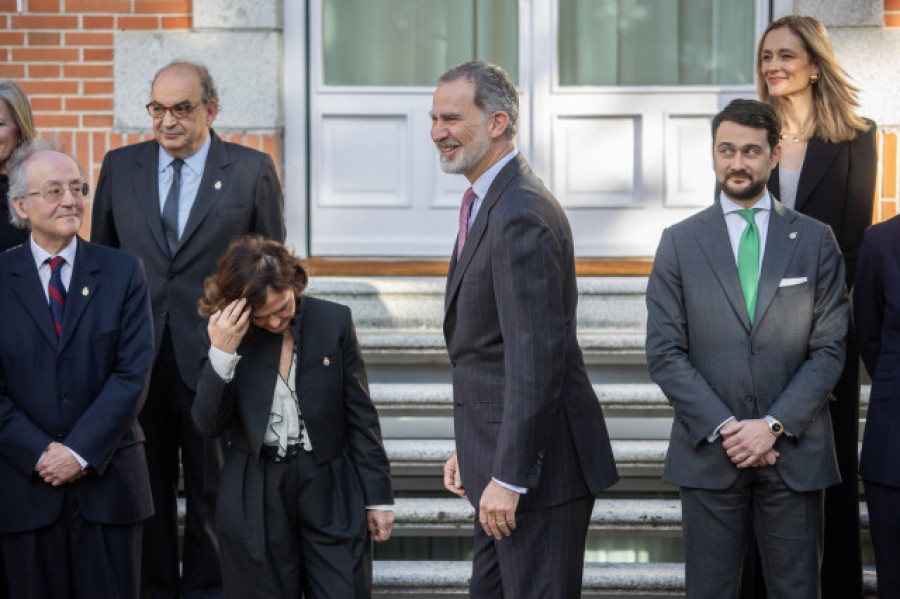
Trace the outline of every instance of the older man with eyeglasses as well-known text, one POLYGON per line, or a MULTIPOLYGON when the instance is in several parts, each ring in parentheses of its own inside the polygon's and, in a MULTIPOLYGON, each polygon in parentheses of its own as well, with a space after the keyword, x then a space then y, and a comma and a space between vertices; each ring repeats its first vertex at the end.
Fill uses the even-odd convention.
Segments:
POLYGON ((0 254, 0 408, 0 545, 12 597, 27 599, 90 599, 98 597, 138 598, 142 524, 153 512, 143 434, 136 419, 146 397, 153 352, 149 294, 141 262, 124 252, 92 244, 78 237, 89 187, 77 162, 43 142, 33 141, 18 147, 10 161, 9 210, 12 224, 31 230, 27 242, 0 254))
POLYGON ((162 68, 155 76, 147 106, 156 139, 108 152, 101 168, 92 214, 92 241, 123 249, 143 259, 150 286, 156 352, 148 399, 140 418, 147 437, 147 450, 156 514, 145 529, 142 590, 144 599, 185 599, 222 597, 218 546, 213 525, 215 504, 223 458, 223 439, 204 440, 192 427, 191 414, 201 355, 197 301, 203 294, 203 280, 215 270, 216 261, 233 238, 252 232, 280 241, 284 241, 283 196, 273 162, 266 154, 221 140, 211 128, 220 106, 212 75, 201 65, 178 60, 162 68), (187 509, 184 533, 183 568, 179 571, 176 499, 180 453, 187 509))

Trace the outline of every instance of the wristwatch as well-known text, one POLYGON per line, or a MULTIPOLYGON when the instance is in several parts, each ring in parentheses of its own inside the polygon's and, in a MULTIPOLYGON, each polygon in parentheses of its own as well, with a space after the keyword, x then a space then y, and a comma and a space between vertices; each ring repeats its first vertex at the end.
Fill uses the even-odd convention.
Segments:
POLYGON ((766 415, 764 418, 769 427, 770 432, 777 437, 783 433, 784 429, 782 423, 770 415, 766 415))

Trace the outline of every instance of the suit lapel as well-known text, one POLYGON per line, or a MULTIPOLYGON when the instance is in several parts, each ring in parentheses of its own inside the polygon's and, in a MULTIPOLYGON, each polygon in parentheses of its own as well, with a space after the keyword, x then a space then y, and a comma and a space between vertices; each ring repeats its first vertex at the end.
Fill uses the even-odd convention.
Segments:
POLYGON ((229 183, 227 168, 230 162, 225 145, 214 131, 210 130, 211 143, 204 170, 198 190, 176 252, 180 249, 195 232, 227 188, 229 183))
POLYGON ((451 265, 445 299, 445 314, 449 309, 458 289, 465 272, 479 246, 487 228, 491 211, 508 185, 527 168, 520 153, 500 170, 490 187, 481 205, 467 237, 465 245, 457 261, 455 257, 456 251, 456 245, 454 245, 454 254, 451 258, 451 265))
POLYGON ((47 299, 43 291, 42 286, 30 247, 30 243, 27 241, 12 251, 20 253, 20 258, 14 261, 10 271, 15 281, 12 286, 13 291, 37 327, 53 347, 57 347, 59 343, 54 329, 47 299))
POLYGON ((797 231, 792 229, 792 224, 796 218, 796 214, 787 210, 785 206, 779 202, 773 201, 769 221, 765 251, 760 276, 757 296, 755 325, 760 323, 773 299, 786 270, 791 261, 799 240, 797 231))
POLYGON ((740 282, 724 215, 720 202, 716 201, 715 205, 700 213, 698 224, 694 231, 699 247, 705 256, 728 301, 746 329, 750 330, 749 316, 740 282))
POLYGON ((156 142, 146 143, 136 160, 136 174, 133 181, 133 196, 152 236, 164 255, 168 255, 169 253, 161 218, 159 199, 159 147, 156 142))
POLYGON ((100 266, 90 248, 79 238, 72 275, 68 290, 61 334, 59 342, 59 351, 61 352, 72 337, 85 310, 99 291, 99 278, 100 266))
POLYGON ((817 136, 813 136, 808 142, 807 149, 802 168, 796 196, 795 209, 801 212, 821 179, 830 168, 841 149, 840 145, 826 143, 817 136))

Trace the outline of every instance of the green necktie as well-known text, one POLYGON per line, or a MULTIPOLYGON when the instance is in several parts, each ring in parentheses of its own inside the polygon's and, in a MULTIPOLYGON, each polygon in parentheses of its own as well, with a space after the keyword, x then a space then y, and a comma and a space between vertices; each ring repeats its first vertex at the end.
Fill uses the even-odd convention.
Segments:
POLYGON ((753 324, 758 287, 760 254, 760 234, 754 218, 755 213, 762 209, 754 208, 734 211, 747 221, 747 225, 742 234, 738 249, 738 273, 748 312, 751 326, 753 324))

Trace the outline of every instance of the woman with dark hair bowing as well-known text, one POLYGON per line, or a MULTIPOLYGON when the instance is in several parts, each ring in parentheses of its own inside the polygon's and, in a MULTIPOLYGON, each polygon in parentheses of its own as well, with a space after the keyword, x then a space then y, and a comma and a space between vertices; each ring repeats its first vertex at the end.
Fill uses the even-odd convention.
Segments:
POLYGON ((7 163, 14 150, 21 144, 34 139, 34 125, 30 104, 27 97, 18 85, 10 80, 0 81, 0 252, 20 244, 28 239, 28 229, 14 226, 9 219, 9 205, 7 196, 9 185, 7 174, 7 163))
MULTIPOLYGON (((781 159, 768 182, 769 191, 785 204, 832 227, 844 258, 848 291, 852 287, 858 253, 866 226, 871 225, 876 175, 875 124, 855 114, 858 92, 836 60, 829 35, 822 23, 812 17, 789 15, 772 22, 765 31, 758 45, 756 68, 759 98, 775 107, 782 121, 781 159)), ((829 404, 842 483, 826 490, 824 556, 822 570, 822 596, 844 599, 862 596, 862 583, 858 501, 859 352, 850 332, 845 367, 829 404)))
POLYGON ((210 351, 203 365, 191 416, 200 433, 212 437, 228 431, 228 448, 216 509, 216 525, 221 547, 225 593, 243 599, 278 597, 287 599, 366 598, 371 596, 371 547, 367 531, 376 542, 389 539, 393 522, 391 478, 376 411, 368 395, 366 374, 348 307, 302 295, 308 278, 300 262, 282 244, 252 235, 235 240, 221 257, 216 273, 205 281, 205 296, 199 303, 200 314, 209 317, 205 342, 210 351))

